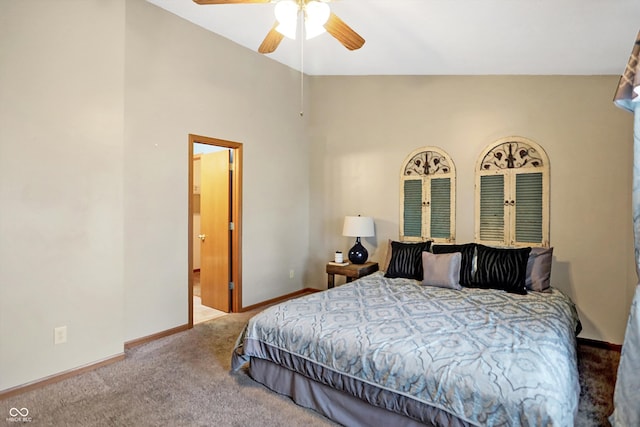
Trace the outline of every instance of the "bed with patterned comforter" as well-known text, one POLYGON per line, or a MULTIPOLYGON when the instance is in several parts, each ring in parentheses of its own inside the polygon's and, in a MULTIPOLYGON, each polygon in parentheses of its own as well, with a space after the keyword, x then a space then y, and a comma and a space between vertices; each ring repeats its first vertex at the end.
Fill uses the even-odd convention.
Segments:
POLYGON ((464 288, 457 290, 426 286, 412 279, 389 279, 379 272, 339 287, 288 301, 269 308, 253 317, 239 338, 234 352, 232 366, 236 370, 252 359, 264 359, 318 382, 365 400, 370 404, 402 414, 422 423, 434 418, 421 415, 421 408, 431 408, 456 420, 458 425, 497 426, 573 426, 580 392, 578 378, 575 334, 580 325, 574 305, 568 297, 556 289, 548 293, 535 292, 519 295, 491 289, 464 288))

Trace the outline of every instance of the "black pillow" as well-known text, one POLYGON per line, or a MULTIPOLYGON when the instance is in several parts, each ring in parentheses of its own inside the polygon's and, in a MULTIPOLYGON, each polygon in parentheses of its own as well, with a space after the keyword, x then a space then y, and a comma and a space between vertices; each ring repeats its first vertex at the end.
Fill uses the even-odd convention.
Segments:
POLYGON ((418 280, 423 280, 422 252, 429 249, 431 242, 408 243, 391 241, 391 258, 384 277, 393 278, 406 278, 418 280))
POLYGON ((525 283, 528 258, 531 248, 494 248, 478 244, 476 247, 477 253, 477 268, 471 286, 483 288, 488 288, 504 290, 508 292, 525 295, 527 291, 525 283))
POLYGON ((475 243, 469 243, 467 244, 460 244, 446 245, 448 244, 433 245, 431 249, 434 254, 461 252, 462 256, 461 258, 460 275, 460 285, 464 286, 468 286, 472 285, 473 273, 473 261, 476 245, 475 243))

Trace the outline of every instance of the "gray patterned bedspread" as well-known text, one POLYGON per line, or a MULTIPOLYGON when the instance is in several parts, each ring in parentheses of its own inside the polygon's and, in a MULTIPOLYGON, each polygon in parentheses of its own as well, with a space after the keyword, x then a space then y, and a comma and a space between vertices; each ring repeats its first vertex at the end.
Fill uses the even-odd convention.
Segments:
POLYGON ((238 341, 234 355, 233 368, 238 369, 253 356, 281 363, 291 359, 309 362, 318 369, 332 371, 445 411, 472 425, 509 426, 573 426, 580 392, 578 378, 575 333, 579 323, 575 307, 567 296, 555 289, 550 293, 531 292, 527 295, 516 295, 494 290, 465 288, 461 291, 422 286, 415 280, 384 278, 382 271, 339 287, 285 302, 267 309, 252 318, 238 341))

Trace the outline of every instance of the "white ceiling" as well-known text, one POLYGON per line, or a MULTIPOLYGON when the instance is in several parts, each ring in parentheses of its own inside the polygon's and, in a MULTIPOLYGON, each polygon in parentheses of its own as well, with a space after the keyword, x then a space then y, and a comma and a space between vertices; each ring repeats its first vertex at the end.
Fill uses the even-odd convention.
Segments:
MULTIPOLYGON (((296 41, 285 38, 270 58, 311 75, 497 75, 502 74, 559 75, 583 75, 622 74, 640 26, 640 0, 337 0, 330 3, 331 10, 367 40, 360 50, 349 51, 327 33, 305 42, 303 53, 300 39, 296 41)), ((191 0, 146 0, 151 3, 250 49, 256 51, 275 21, 272 4, 197 5, 191 0)))

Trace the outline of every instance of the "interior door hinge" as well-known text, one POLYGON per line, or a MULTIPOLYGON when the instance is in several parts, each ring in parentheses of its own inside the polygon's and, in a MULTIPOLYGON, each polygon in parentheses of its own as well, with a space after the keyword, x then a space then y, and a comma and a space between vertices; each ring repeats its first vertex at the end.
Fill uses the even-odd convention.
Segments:
POLYGON ((235 227, 233 222, 230 222, 229 225, 229 230, 232 231, 233 231, 235 227))
POLYGON ((234 290, 234 282, 229 282, 229 290, 234 290))

